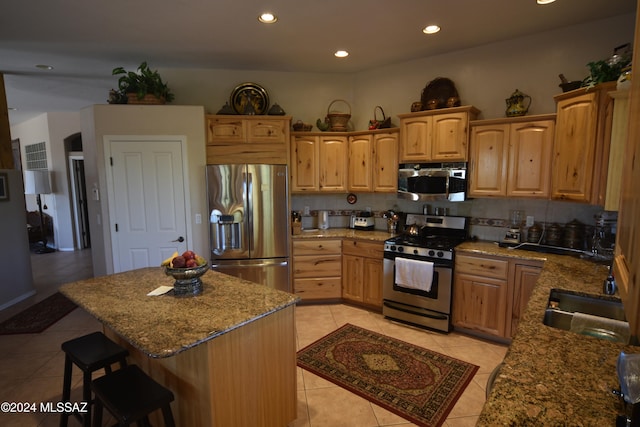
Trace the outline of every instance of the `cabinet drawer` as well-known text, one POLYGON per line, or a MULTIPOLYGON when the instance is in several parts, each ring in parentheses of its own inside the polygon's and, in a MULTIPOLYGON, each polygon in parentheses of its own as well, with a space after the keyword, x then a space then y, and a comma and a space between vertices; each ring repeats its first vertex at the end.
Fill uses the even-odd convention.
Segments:
POLYGON ((294 257, 293 268, 293 275, 294 279, 301 278, 336 277, 340 278, 341 275, 342 255, 327 255, 325 256, 310 256, 294 257))
POLYGON ((341 280, 338 276, 332 278, 319 278, 297 279, 294 280, 294 293, 299 296, 304 300, 319 299, 324 299, 341 298, 341 280))
POLYGON ((369 242, 358 240, 344 240, 342 249, 344 255, 351 255, 372 258, 377 258, 382 259, 383 257, 384 244, 376 242, 369 242))
POLYGON ((507 279, 508 273, 508 261, 499 259, 464 255, 457 254, 455 264, 455 273, 464 273, 488 277, 503 279, 507 279))
POLYGON ((311 240, 297 240, 293 242, 293 255, 312 255, 335 254, 341 254, 342 240, 309 239, 311 240))

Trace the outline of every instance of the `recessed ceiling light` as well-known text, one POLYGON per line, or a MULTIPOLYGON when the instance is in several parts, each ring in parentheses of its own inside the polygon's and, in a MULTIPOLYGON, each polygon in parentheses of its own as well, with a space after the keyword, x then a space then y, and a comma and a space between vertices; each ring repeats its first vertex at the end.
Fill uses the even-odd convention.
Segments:
POLYGON ((49 65, 43 64, 39 64, 35 65, 35 67, 40 69, 47 70, 53 70, 54 68, 54 67, 49 65))
POLYGON ((347 57, 349 54, 347 51, 343 50, 339 50, 334 53, 334 54, 336 57, 341 58, 347 57))
POLYGON ((441 28, 437 25, 428 25, 421 31, 426 34, 434 34, 440 31, 441 28))
POLYGON ((273 14, 269 12, 268 12, 261 14, 258 18, 259 21, 263 23, 274 23, 277 21, 277 17, 273 14))
POLYGON ((542 5, 544 5, 549 4, 554 2, 556 0, 537 0, 537 4, 542 5))

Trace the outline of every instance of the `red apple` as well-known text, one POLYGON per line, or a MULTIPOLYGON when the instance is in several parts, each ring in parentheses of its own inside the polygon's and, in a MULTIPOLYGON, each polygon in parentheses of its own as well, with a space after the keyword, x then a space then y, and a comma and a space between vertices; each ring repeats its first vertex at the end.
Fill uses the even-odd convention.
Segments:
POLYGON ((189 250, 186 250, 182 255, 185 259, 186 260, 194 259, 196 255, 193 251, 189 250))
POLYGON ((190 259, 186 261, 185 267, 188 268, 194 268, 198 266, 197 261, 194 259, 190 259))
POLYGON ((184 257, 182 256, 177 256, 173 258, 172 263, 172 267, 175 268, 184 268, 186 264, 186 261, 184 257))

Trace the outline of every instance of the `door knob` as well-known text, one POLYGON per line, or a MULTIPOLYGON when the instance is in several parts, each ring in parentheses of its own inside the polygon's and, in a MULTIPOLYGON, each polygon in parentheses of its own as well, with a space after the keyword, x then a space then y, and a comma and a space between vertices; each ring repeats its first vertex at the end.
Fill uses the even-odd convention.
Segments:
POLYGON ((183 236, 179 236, 178 239, 171 241, 174 242, 183 242, 185 240, 183 236))

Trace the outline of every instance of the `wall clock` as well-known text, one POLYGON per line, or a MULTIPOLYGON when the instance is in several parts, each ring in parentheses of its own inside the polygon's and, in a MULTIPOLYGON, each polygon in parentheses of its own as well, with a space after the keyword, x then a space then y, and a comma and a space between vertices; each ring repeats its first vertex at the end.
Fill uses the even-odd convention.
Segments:
POLYGON ((267 91, 259 85, 254 83, 242 83, 233 90, 230 97, 230 103, 232 107, 237 114, 260 115, 266 114, 269 106, 269 97, 267 91))

